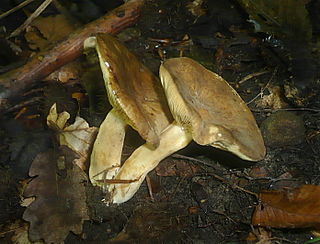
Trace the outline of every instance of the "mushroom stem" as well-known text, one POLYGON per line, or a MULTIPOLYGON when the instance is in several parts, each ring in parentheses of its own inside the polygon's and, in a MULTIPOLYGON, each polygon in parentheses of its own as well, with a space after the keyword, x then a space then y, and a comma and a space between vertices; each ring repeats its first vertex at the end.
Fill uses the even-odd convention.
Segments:
POLYGON ((136 180, 131 183, 126 183, 112 184, 108 187, 111 194, 110 202, 119 204, 124 202, 130 199, 136 192, 145 178, 148 173, 156 167, 161 160, 175 152, 187 146, 192 139, 191 135, 188 133, 181 127, 175 123, 171 123, 160 135, 160 142, 159 146, 155 150, 150 144, 146 143, 135 150, 132 154, 125 162, 119 171, 115 178, 121 180, 136 180))
POLYGON ((115 176, 119 169, 121 165, 121 157, 122 151, 125 135, 126 128, 126 124, 113 108, 108 114, 105 119, 100 126, 98 134, 94 144, 91 156, 91 162, 89 170, 89 177, 93 185, 99 185, 103 187, 103 181, 107 179, 111 179, 115 176))

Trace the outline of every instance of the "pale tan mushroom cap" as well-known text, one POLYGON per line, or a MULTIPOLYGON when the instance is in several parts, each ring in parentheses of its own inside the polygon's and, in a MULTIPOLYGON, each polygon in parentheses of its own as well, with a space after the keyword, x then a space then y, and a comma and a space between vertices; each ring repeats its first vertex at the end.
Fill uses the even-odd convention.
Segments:
POLYGON ((201 145, 210 145, 225 150, 229 151, 246 160, 257 161, 264 158, 266 151, 261 133, 251 112, 245 103, 233 88, 220 76, 208 70, 201 65, 189 58, 183 57, 181 58, 175 58, 166 60, 160 67, 160 78, 165 91, 171 112, 173 116, 185 129, 191 133, 194 141, 201 145))
POLYGON ((156 147, 159 145, 159 135, 162 130, 168 126, 172 117, 169 110, 161 85, 158 79, 141 63, 138 60, 124 45, 112 36, 105 34, 98 34, 96 37, 96 46, 99 57, 100 63, 103 73, 109 100, 113 107, 124 116, 127 123, 131 126, 148 142, 152 144, 156 147))

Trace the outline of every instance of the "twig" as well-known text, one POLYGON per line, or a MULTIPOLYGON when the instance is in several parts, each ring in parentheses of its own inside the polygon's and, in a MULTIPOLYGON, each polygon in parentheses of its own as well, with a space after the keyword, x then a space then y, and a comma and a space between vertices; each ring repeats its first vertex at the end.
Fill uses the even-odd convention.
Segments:
POLYGON ((0 236, 2 236, 8 233, 14 232, 15 231, 19 229, 23 229, 25 227, 21 226, 19 227, 17 227, 6 231, 0 232, 0 236))
POLYGON ((78 58, 83 53, 83 41, 87 38, 98 33, 105 33, 114 34, 118 33, 125 28, 135 23, 140 15, 140 10, 144 2, 143 0, 131 0, 122 5, 98 19, 78 29, 63 41, 59 43, 51 49, 41 52, 33 57, 24 65, 16 69, 0 75, 0 113, 9 108, 14 100, 13 98, 17 96, 37 82, 62 66, 78 58))
POLYGON ((35 0, 25 0, 25 1, 21 3, 15 7, 0 15, 0 19, 1 19, 22 8, 30 3, 34 1, 35 0))
POLYGON ((139 179, 132 179, 134 180, 126 179, 104 179, 102 180, 95 180, 99 183, 112 184, 128 184, 133 183, 139 181, 139 179))
POLYGON ((230 220, 230 221, 234 223, 238 223, 238 222, 234 220, 225 213, 221 211, 217 210, 212 210, 212 212, 223 216, 230 220))
MULTIPOLYGON (((258 197, 259 196, 255 193, 245 189, 237 185, 229 183, 227 180, 220 176, 211 172, 206 172, 206 174, 212 176, 216 178, 224 183, 225 183, 231 186, 232 187, 247 193, 251 195, 254 195, 257 199, 258 197)), ((176 154, 171 155, 176 158, 178 158, 190 160, 192 161, 201 163, 207 166, 213 167, 212 165, 205 162, 204 161, 189 157, 182 155, 176 154)))
POLYGON ((265 86, 265 87, 261 89, 260 93, 259 93, 253 98, 248 102, 246 103, 247 105, 251 103, 255 100, 260 96, 262 97, 264 92, 270 84, 274 77, 277 71, 277 67, 276 67, 269 80, 265 86))
POLYGON ((14 31, 12 32, 8 38, 11 38, 20 34, 29 24, 43 12, 52 1, 53 0, 45 0, 28 18, 25 22, 14 31))
POLYGON ((12 112, 20 109, 24 107, 29 106, 35 103, 39 103, 38 102, 43 100, 43 97, 34 97, 30 99, 14 106, 7 110, 7 112, 12 112))
POLYGON ((240 84, 241 84, 248 80, 261 75, 271 72, 269 71, 260 71, 262 72, 258 72, 250 74, 246 76, 237 83, 240 84))
POLYGON ((188 160, 193 162, 197 162, 205 165, 211 167, 216 168, 213 165, 206 162, 202 160, 197 159, 192 157, 190 157, 183 155, 175 153, 176 154, 171 155, 171 157, 179 159, 183 159, 188 160))
POLYGON ((170 195, 168 200, 170 200, 174 197, 178 190, 183 181, 185 180, 186 176, 183 176, 179 182, 178 183, 173 193, 170 195))
POLYGON ((254 196, 258 199, 258 194, 245 189, 235 184, 232 184, 222 177, 218 175, 211 172, 206 172, 206 174, 212 176, 226 184, 227 184, 233 188, 234 188, 247 193, 254 196))
POLYGON ((28 108, 27 110, 27 107, 23 107, 15 116, 14 118, 15 120, 22 116, 23 114, 27 112, 28 108))
POLYGON ((269 109, 265 108, 267 109, 251 109, 251 111, 256 112, 263 112, 267 113, 281 111, 305 111, 316 112, 320 112, 320 109, 304 108, 287 108, 273 109, 269 109))
POLYGON ((155 200, 153 196, 153 193, 151 181, 149 176, 147 174, 146 176, 146 181, 149 194, 150 198, 152 202, 155 202, 155 200))

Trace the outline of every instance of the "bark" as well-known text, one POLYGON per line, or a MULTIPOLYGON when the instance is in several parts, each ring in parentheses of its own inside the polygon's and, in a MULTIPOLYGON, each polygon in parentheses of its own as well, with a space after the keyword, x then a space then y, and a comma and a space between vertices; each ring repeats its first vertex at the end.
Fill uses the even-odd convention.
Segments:
POLYGON ((37 82, 62 66, 72 61, 81 55, 83 50, 83 43, 86 38, 97 33, 106 33, 115 34, 136 22, 140 14, 140 9, 143 3, 143 0, 131 0, 112 11, 108 13, 104 16, 78 29, 64 40, 51 49, 44 52, 40 52, 24 65, 0 76, 0 113, 10 106, 10 101, 23 92, 27 88, 33 85, 37 82))

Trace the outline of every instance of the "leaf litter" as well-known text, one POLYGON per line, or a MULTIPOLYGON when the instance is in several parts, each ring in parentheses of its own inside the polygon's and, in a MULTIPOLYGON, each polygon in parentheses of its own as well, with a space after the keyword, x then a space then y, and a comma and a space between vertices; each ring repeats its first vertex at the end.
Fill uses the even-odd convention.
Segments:
POLYGON ((30 223, 29 234, 30 240, 35 241, 42 239, 47 243, 61 243, 71 231, 76 234, 82 233, 82 225, 85 220, 89 220, 88 211, 86 203, 86 197, 85 186, 88 181, 86 174, 73 162, 76 157, 73 151, 65 147, 61 147, 58 151, 50 150, 44 153, 40 153, 33 162, 29 172, 31 177, 35 177, 28 185, 24 193, 24 197, 36 197, 36 199, 28 206, 23 215, 23 219, 30 223))
POLYGON ((86 169, 85 165, 91 145, 95 137, 97 128, 93 127, 89 127, 88 123, 80 117, 76 117, 75 122, 69 126, 67 123, 71 115, 67 112, 57 113, 56 103, 51 108, 47 120, 48 127, 56 131, 58 142, 61 146, 56 149, 52 149, 37 155, 32 164, 29 171, 29 176, 34 177, 26 187, 24 194, 25 198, 35 197, 35 199, 27 208, 23 215, 23 219, 30 223, 29 233, 29 237, 32 241, 43 240, 47 243, 60 243, 66 238, 70 231, 79 235, 82 231, 82 226, 84 221, 89 219, 88 211, 86 201, 86 186, 88 182, 87 176, 83 169, 86 169))

